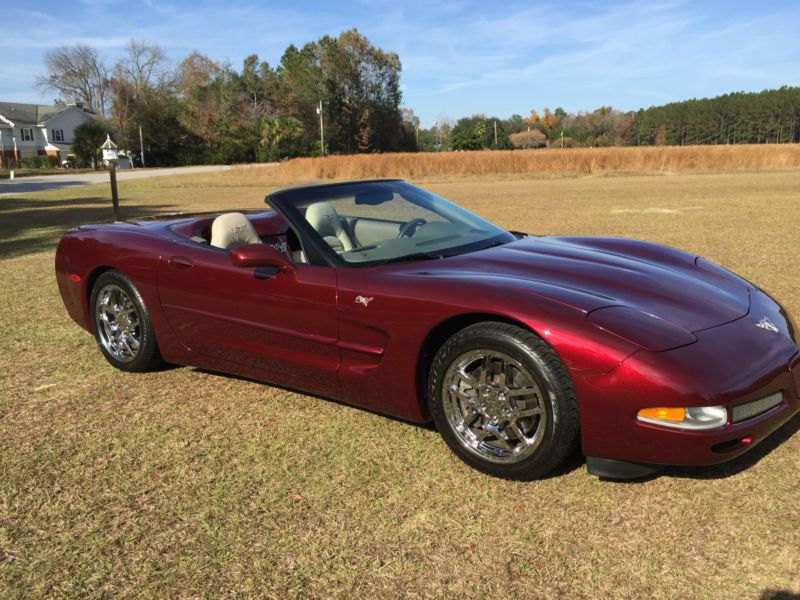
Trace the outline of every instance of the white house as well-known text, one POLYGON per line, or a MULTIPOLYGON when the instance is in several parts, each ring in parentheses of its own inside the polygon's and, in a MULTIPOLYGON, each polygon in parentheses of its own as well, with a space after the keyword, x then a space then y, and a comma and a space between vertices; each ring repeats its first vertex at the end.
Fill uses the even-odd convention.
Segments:
POLYGON ((75 104, 59 104, 52 106, 29 104, 0 102, 0 168, 7 168, 16 166, 21 158, 38 155, 47 155, 58 156, 61 160, 69 155, 76 127, 93 117, 75 104))

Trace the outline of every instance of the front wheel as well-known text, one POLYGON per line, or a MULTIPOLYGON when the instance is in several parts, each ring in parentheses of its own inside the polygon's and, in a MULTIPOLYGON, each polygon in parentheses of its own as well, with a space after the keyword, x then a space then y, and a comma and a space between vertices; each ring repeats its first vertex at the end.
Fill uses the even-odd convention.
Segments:
POLYGON ((445 342, 435 356, 430 370, 428 396, 430 411, 438 430, 451 449, 467 464, 488 474, 518 480, 529 480, 542 477, 562 463, 577 447, 579 423, 574 391, 568 373, 552 348, 531 332, 505 323, 487 322, 473 325, 461 330, 445 342))
POLYGON ((121 370, 140 372, 152 370, 163 364, 157 345, 155 336, 147 309, 139 292, 130 280, 122 272, 111 270, 102 274, 94 284, 91 295, 90 306, 96 340, 101 351, 110 364, 121 370))

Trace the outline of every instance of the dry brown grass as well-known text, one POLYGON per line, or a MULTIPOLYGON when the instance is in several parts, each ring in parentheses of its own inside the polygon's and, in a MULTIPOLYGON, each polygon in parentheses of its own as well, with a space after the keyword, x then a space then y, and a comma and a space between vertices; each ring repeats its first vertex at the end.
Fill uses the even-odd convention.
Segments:
MULTIPOLYGON (((53 249, 60 232, 74 224, 110 219, 106 185, 0 199, 0 598, 62 597, 483 598, 758 598, 772 590, 800 594, 800 437, 797 420, 739 462, 707 469, 670 469, 652 480, 622 485, 589 478, 579 459, 551 480, 521 484, 484 477, 462 465, 432 430, 267 385, 183 368, 141 375, 119 373, 104 362, 91 337, 68 320, 52 276, 53 249)), ((800 236, 800 171, 765 173, 531 179, 513 178, 430 180, 422 184, 507 227, 547 234, 619 235, 655 240, 702 254, 755 280, 800 316, 800 236)), ((124 214, 260 205, 269 188, 289 182, 239 176, 204 175, 121 182, 124 214)))
MULTIPOLYGON (((566 173, 591 174, 613 172, 663 172, 672 173, 703 170, 767 169, 800 167, 800 144, 771 145, 626 147, 570 149, 546 149, 503 151, 486 151, 333 156, 322 158, 297 158, 278 165, 278 173, 287 178, 344 179, 399 177, 410 178, 455 175, 541 174, 566 173)), ((238 167, 239 171, 258 173, 262 167, 238 167)))

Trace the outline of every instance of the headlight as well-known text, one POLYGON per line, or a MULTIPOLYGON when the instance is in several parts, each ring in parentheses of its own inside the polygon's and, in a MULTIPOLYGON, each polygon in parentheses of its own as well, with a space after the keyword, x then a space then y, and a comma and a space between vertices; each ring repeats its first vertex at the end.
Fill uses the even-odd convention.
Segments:
POLYGON ((728 420, 727 409, 723 406, 709 406, 707 407, 659 407, 640 409, 637 414, 638 421, 672 428, 690 430, 707 430, 719 428, 725 426, 728 420))
POLYGON ((644 349, 655 352, 665 351, 687 345, 696 342, 697 338, 690 332, 680 327, 653 315, 630 308, 621 306, 611 306, 592 311, 587 318, 594 325, 644 349))

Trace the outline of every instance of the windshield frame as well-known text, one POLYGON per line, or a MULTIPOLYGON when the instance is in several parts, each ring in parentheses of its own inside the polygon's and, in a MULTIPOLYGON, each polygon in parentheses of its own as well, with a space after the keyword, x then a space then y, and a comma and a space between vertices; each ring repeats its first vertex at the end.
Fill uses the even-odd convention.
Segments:
MULTIPOLYGON (((302 186, 287 188, 275 191, 266 196, 265 202, 286 220, 300 237, 310 264, 330 266, 340 268, 362 268, 375 267, 390 264, 399 264, 420 260, 417 252, 389 259, 383 258, 375 260, 352 262, 343 259, 328 245, 314 228, 307 222, 298 206, 311 201, 315 202, 340 197, 339 187, 362 187, 379 190, 382 184, 392 184, 385 187, 393 189, 399 184, 420 190, 428 194, 433 193, 400 179, 374 179, 302 186), (408 256, 408 261, 402 260, 408 256)), ((516 235, 451 201, 441 198, 459 209, 470 214, 500 230, 498 234, 488 238, 448 248, 441 252, 432 251, 430 260, 436 260, 476 251, 498 244, 507 236, 513 237, 508 242, 518 239, 516 235)))

